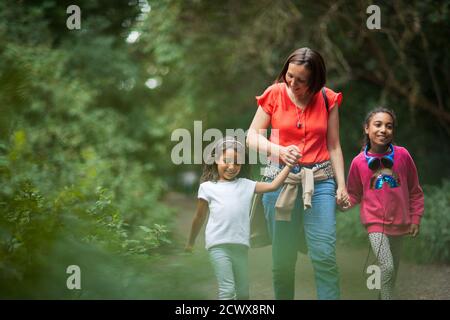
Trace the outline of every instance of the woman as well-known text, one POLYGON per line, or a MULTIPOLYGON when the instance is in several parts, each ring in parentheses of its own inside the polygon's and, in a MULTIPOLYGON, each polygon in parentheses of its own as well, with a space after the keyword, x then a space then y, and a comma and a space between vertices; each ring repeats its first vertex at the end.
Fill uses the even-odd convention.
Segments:
POLYGON ((340 299, 339 279, 335 254, 336 230, 335 207, 349 200, 345 184, 343 157, 339 139, 339 118, 338 109, 342 100, 342 95, 324 87, 326 80, 326 69, 323 59, 319 53, 308 48, 300 48, 292 53, 286 61, 274 84, 267 88, 263 94, 257 97, 258 107, 248 133, 247 144, 252 148, 269 155, 269 165, 266 169, 265 179, 269 180, 287 164, 296 166, 291 170, 292 178, 290 184, 297 188, 301 178, 303 197, 299 191, 291 206, 286 205, 286 193, 279 197, 282 189, 270 193, 266 193, 263 197, 264 210, 272 240, 273 282, 276 299, 293 299, 295 292, 295 268, 300 237, 304 231, 308 250, 314 269, 318 299, 340 299), (312 184, 312 197, 309 203, 305 179, 310 174, 312 184), (271 135, 268 141, 262 133, 271 126, 271 135), (283 213, 283 209, 288 209, 288 214, 283 213))

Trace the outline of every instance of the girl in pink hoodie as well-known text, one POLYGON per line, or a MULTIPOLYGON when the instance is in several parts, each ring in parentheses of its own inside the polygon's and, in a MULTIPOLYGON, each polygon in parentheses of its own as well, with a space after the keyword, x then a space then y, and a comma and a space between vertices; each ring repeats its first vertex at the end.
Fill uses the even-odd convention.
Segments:
POLYGON ((367 115, 364 126, 365 144, 363 151, 354 158, 351 164, 347 184, 350 201, 343 210, 360 203, 360 218, 368 233, 372 249, 377 258, 381 271, 381 299, 392 299, 395 280, 398 268, 402 241, 403 236, 409 234, 414 237, 418 235, 420 222, 424 209, 424 198, 422 189, 419 183, 416 166, 409 152, 403 147, 392 145, 396 123, 396 118, 393 111, 383 108, 376 108, 367 115))

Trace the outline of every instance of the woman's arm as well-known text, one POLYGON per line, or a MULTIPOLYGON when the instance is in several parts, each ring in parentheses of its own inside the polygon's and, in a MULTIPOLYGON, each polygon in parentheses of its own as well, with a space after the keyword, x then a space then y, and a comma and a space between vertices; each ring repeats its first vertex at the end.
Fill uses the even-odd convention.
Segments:
POLYGON ((275 178, 272 182, 257 182, 255 188, 255 193, 264 193, 277 190, 280 187, 287 177, 290 171, 291 167, 287 165, 282 169, 282 170, 275 178))
POLYGON ((191 229, 188 241, 184 250, 189 252, 192 251, 196 239, 200 230, 203 225, 207 215, 208 209, 208 202, 203 199, 198 199, 196 213, 193 220, 191 229))
POLYGON ((331 110, 329 116, 328 122, 327 141, 327 147, 329 152, 332 165, 337 185, 336 197, 338 205, 348 202, 348 195, 345 184, 344 171, 344 163, 342 151, 340 143, 339 132, 339 118, 338 107, 336 104, 331 110))
POLYGON ((298 147, 294 145, 286 147, 281 146, 271 142, 262 134, 263 130, 267 130, 270 124, 270 116, 259 106, 248 131, 247 140, 247 145, 251 148, 258 151, 259 153, 263 153, 269 156, 273 156, 280 159, 287 164, 295 164, 301 156, 298 147))
POLYGON ((267 130, 269 126, 271 118, 263 109, 259 106, 248 131, 247 142, 248 146, 253 149, 258 151, 260 153, 264 153, 268 155, 272 155, 278 156, 278 152, 279 146, 271 142, 262 134, 263 130, 267 130))

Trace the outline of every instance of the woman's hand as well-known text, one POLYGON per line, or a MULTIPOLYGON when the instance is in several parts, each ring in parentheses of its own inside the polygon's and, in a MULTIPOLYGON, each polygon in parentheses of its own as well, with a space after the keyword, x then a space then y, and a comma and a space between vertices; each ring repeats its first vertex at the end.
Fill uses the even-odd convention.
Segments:
POLYGON ((338 187, 336 193, 336 201, 337 205, 345 209, 346 209, 351 206, 348 193, 346 187, 344 186, 342 187, 338 187))
POLYGON ((299 148, 295 145, 291 145, 286 147, 280 146, 279 152, 279 156, 282 161, 286 164, 290 166, 292 166, 296 165, 301 156, 299 148))
POLYGON ((415 224, 411 224, 410 227, 409 233, 413 236, 411 237, 416 237, 419 233, 419 225, 415 224))

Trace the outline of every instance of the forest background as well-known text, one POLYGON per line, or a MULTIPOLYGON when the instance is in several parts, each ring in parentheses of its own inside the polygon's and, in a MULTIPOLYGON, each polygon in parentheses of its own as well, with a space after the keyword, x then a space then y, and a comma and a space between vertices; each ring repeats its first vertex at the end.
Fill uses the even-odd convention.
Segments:
MULTIPOLYGON (((256 109, 255 97, 274 81, 287 55, 296 48, 308 46, 321 52, 327 64, 327 86, 344 94, 343 104, 340 110, 341 138, 347 172, 351 160, 361 149, 363 119, 368 110, 380 105, 395 109, 399 123, 394 142, 407 148, 415 160, 425 194, 425 213, 419 238, 406 244, 405 257, 416 263, 450 264, 450 109, 448 97, 450 93, 450 1, 396 1, 380 4, 381 28, 370 30, 367 25, 369 1, 230 0, 218 1, 195 0, 59 1, 54 0, 32 1, 0 1, 0 298, 172 298, 160 287, 182 290, 184 298, 196 297, 196 293, 179 287, 180 279, 192 276, 196 271, 176 263, 159 273, 163 257, 180 255, 179 249, 187 235, 177 233, 175 226, 180 214, 192 216, 193 212, 181 212, 162 199, 170 192, 183 192, 195 199, 201 165, 175 165, 170 158, 175 142, 170 140, 172 132, 181 127, 193 132, 194 121, 202 121, 202 129, 247 129, 256 109), (82 292, 66 289, 67 269, 70 265, 80 265, 86 290, 82 292), (74 3, 81 11, 81 29, 69 29, 67 8, 74 3)), ((345 246, 365 246, 367 241, 356 210, 338 217, 338 240, 345 246)))

